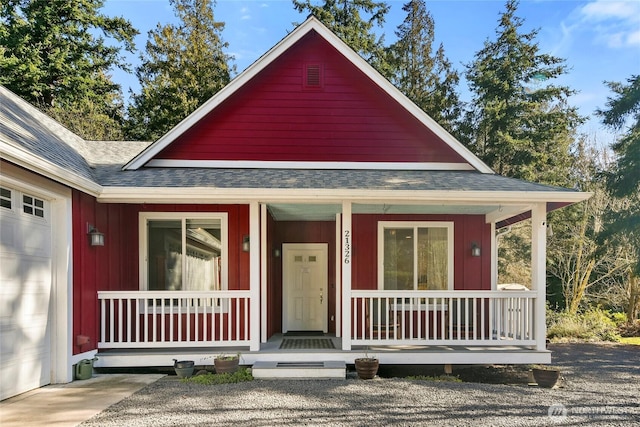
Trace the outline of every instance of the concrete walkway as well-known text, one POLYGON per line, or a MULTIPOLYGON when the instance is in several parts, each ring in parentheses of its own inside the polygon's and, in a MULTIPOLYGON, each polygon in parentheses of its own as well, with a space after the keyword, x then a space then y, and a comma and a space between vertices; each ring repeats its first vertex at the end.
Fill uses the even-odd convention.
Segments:
POLYGON ((54 426, 58 427, 75 426, 101 412, 112 405, 131 395, 145 386, 156 381, 164 376, 160 374, 137 375, 127 374, 113 374, 95 375, 92 379, 76 381, 68 384, 52 385, 40 388, 0 402, 0 426, 5 427, 19 427, 54 426))

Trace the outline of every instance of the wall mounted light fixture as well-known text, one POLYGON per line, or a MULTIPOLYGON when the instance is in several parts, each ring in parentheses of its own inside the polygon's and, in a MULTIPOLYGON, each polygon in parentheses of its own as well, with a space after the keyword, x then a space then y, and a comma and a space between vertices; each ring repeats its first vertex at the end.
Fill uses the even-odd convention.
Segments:
POLYGON ((279 258, 281 255, 281 250, 279 248, 275 248, 273 252, 274 257, 279 258))
POLYGON ((474 257, 480 257, 481 255, 481 248, 476 244, 478 243, 473 242, 472 244, 471 251, 471 255, 474 257))
POLYGON ((93 246, 104 246, 104 234, 100 232, 92 225, 88 223, 87 224, 87 234, 89 235, 90 239, 90 245, 93 246))
POLYGON ((242 245, 242 250, 245 252, 249 252, 250 250, 250 237, 247 235, 246 234, 243 238, 242 245))

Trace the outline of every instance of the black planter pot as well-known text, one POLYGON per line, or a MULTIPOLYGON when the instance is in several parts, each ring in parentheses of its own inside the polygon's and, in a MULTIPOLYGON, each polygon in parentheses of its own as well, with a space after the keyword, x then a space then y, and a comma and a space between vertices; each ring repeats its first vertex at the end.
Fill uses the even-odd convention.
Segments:
POLYGON ((178 361, 177 359, 173 359, 174 361, 174 368, 176 375, 180 378, 187 378, 193 375, 194 367, 194 361, 178 361))

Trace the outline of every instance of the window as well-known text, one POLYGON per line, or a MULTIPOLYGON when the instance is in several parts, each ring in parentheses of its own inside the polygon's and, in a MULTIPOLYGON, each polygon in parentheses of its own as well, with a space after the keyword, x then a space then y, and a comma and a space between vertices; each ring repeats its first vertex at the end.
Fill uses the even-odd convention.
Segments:
POLYGON ((141 245, 142 286, 149 290, 192 291, 206 291, 227 289, 227 215, 223 213, 206 214, 158 213, 144 213, 140 215, 141 245))
POLYGON ((447 290, 453 288, 453 222, 392 222, 379 222, 378 238, 379 242, 379 288, 386 290, 447 290))
POLYGON ((8 209, 12 209, 12 191, 9 189, 2 187, 0 189, 0 207, 6 208, 8 209))
POLYGON ((36 216, 44 219, 44 201, 42 200, 26 194, 23 194, 23 212, 27 214, 36 216))

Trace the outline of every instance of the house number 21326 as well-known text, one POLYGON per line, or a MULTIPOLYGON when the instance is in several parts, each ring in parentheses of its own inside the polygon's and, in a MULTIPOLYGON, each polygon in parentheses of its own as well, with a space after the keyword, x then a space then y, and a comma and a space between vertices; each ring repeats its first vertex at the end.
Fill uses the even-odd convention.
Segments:
POLYGON ((350 263, 351 251, 351 243, 350 230, 345 230, 344 233, 344 245, 343 249, 344 255, 344 264, 348 264, 350 263))

